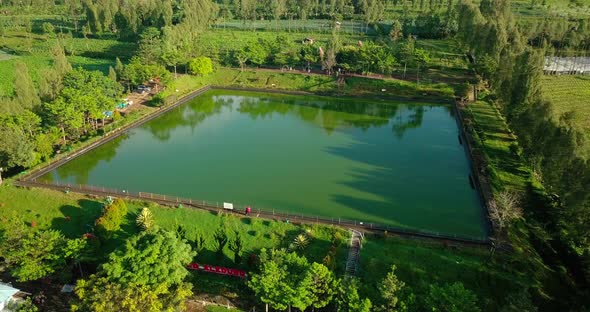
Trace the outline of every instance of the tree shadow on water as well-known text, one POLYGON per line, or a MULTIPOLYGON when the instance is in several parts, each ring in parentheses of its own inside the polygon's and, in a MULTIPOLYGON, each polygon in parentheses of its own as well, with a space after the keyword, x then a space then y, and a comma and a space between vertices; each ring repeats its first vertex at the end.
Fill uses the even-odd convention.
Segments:
MULTIPOLYGON (((477 197, 473 195, 468 182, 469 170, 461 172, 465 160, 463 150, 449 149, 437 142, 439 136, 432 137, 433 141, 415 142, 407 141, 422 138, 424 134, 406 137, 405 142, 395 143, 393 139, 382 136, 374 136, 368 137, 352 133, 354 143, 348 145, 328 148, 327 152, 352 161, 358 165, 349 170, 347 179, 337 182, 361 194, 342 193, 332 194, 331 199, 335 202, 367 216, 365 220, 357 220, 367 223, 374 222, 403 228, 469 236, 474 235, 479 236, 478 232, 485 227, 481 207, 477 210, 472 209, 478 204, 477 197)), ((342 214, 342 218, 352 218, 342 214)))

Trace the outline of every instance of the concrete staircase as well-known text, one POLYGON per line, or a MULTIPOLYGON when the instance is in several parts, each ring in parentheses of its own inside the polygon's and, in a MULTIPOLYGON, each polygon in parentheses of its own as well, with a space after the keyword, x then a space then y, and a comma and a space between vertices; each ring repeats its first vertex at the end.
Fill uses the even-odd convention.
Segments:
POLYGON ((347 262, 346 263, 345 276, 352 277, 356 276, 358 267, 358 262, 360 254, 360 251, 362 247, 362 241, 364 236, 360 231, 350 229, 351 233, 350 246, 347 262))

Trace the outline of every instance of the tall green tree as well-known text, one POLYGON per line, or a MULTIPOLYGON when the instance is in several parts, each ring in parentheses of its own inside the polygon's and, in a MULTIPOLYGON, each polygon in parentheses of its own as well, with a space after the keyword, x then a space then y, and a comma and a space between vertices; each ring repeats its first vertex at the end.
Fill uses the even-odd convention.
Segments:
POLYGON ((325 307, 332 302, 336 295, 339 285, 339 281, 335 278, 333 273, 325 266, 322 264, 312 263, 308 270, 306 271, 305 276, 302 282, 302 288, 308 288, 310 304, 314 309, 319 309, 325 307))
POLYGON ((392 265, 391 270, 387 274, 385 278, 379 286, 379 290, 383 299, 385 300, 385 306, 383 307, 385 311, 395 312, 398 311, 404 311, 405 307, 404 303, 399 299, 400 292, 405 285, 403 281, 399 280, 395 273, 396 267, 395 265, 392 265))
POLYGON ((85 247, 85 241, 80 238, 79 243, 68 243, 68 240, 59 231, 53 230, 29 230, 27 234, 20 231, 13 233, 6 233, 10 236, 16 235, 19 237, 7 238, 5 243, 0 248, 3 252, 3 256, 11 269, 11 274, 20 281, 27 281, 36 280, 47 276, 65 267, 69 258, 76 258, 85 247), (13 242, 8 246, 6 242, 13 242))
POLYGON ((97 273, 86 280, 78 280, 75 291, 78 299, 72 306, 73 311, 94 311, 98 312, 117 311, 137 312, 142 311, 175 311, 183 309, 186 300, 192 293, 190 284, 183 282, 188 273, 186 266, 192 259, 195 254, 188 245, 177 237, 175 233, 159 229, 151 231, 145 231, 127 240, 124 247, 112 253, 109 257, 108 262, 102 265, 97 273))
POLYGON ((303 284, 305 273, 309 269, 309 264, 305 258, 299 256, 295 253, 288 253, 284 250, 272 250, 270 251, 262 250, 260 258, 260 272, 252 274, 248 286, 254 291, 256 295, 261 301, 274 309, 280 310, 284 310, 292 306, 304 311, 312 303, 309 293, 309 289, 303 284))
POLYGON ((477 312, 481 311, 477 304, 477 296, 471 291, 465 288, 462 283, 457 282, 455 283, 441 286, 435 285, 430 285, 429 293, 426 299, 426 309, 435 312, 477 312))
POLYGON ((371 301, 367 298, 361 299, 358 293, 358 280, 354 279, 344 279, 341 284, 341 287, 338 288, 338 292, 337 303, 338 311, 347 312, 370 312, 372 307, 371 301))
POLYGON ((29 73, 27 65, 24 62, 18 61, 15 64, 15 80, 14 84, 16 100, 22 109, 29 109, 29 110, 37 108, 41 103, 41 101, 29 73))
POLYGON ((159 229, 152 231, 145 231, 131 238, 126 242, 124 247, 110 255, 107 263, 103 264, 101 272, 110 282, 122 285, 132 284, 139 285, 180 285, 189 272, 186 267, 191 261, 195 254, 191 249, 189 245, 177 238, 175 234, 165 230, 159 229))

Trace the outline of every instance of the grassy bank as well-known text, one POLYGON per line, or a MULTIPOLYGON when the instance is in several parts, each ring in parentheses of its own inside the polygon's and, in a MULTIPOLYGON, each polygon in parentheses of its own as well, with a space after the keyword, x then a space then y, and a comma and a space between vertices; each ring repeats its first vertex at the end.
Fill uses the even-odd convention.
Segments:
MULTIPOLYGON (((253 217, 238 217, 183 207, 172 208, 160 206, 154 203, 130 201, 128 204, 129 212, 119 231, 115 232, 112 238, 101 246, 101 252, 104 256, 122 245, 124 240, 139 231, 135 223, 136 215, 142 207, 149 207, 153 214, 157 225, 175 232, 179 226, 185 227, 187 238, 194 239, 197 235, 205 239, 205 247, 194 260, 202 263, 249 269, 247 261, 249 255, 259 253, 262 248, 287 248, 296 236, 305 232, 309 239, 309 244, 303 252, 311 261, 322 262, 328 251, 334 236, 338 232, 341 237, 346 238, 347 234, 341 229, 325 226, 296 225, 279 221, 264 220, 253 217), (243 262, 235 265, 233 252, 226 248, 222 258, 215 255, 213 234, 220 227, 224 228, 231 241, 237 234, 243 239, 243 262)), ((42 229, 49 228, 59 230, 69 237, 73 238, 92 231, 95 221, 102 213, 103 198, 88 197, 74 193, 66 193, 43 189, 29 189, 19 188, 5 184, 0 189, 0 224, 14 218, 22 220, 27 224, 42 229)), ((194 273, 195 278, 193 282, 197 290, 210 293, 220 294, 243 291, 241 283, 235 283, 234 277, 221 277, 203 273, 194 273)), ((336 263, 336 272, 343 272, 347 253, 347 247, 344 239, 338 247, 336 263)))
MULTIPOLYGON (((312 261, 321 262, 329 250, 330 242, 338 230, 344 239, 337 252, 336 274, 342 276, 347 254, 347 247, 345 240, 349 235, 342 230, 331 227, 287 224, 283 222, 216 214, 187 208, 171 208, 145 202, 128 202, 129 210, 126 221, 112 239, 101 247, 105 254, 120 246, 124 239, 138 231, 134 223, 135 215, 142 207, 149 207, 155 216, 156 224, 172 231, 180 225, 186 228, 188 237, 203 236, 207 245, 195 260, 204 263, 249 269, 246 259, 251 253, 258 254, 261 248, 287 247, 297 234, 306 233, 310 238, 310 244, 302 253, 312 261), (222 258, 217 257, 214 251, 213 232, 220 226, 224 227, 231 240, 236 230, 244 241, 243 263, 239 265, 233 264, 233 253, 226 249, 222 258)), ((393 263, 398 266, 398 275, 417 296, 427 293, 429 284, 434 283, 444 284, 459 281, 477 293, 483 307, 494 307, 514 286, 509 274, 504 272, 498 264, 504 259, 500 257, 491 262, 487 249, 454 246, 428 241, 369 235, 363 245, 360 259, 360 275, 363 293, 376 303, 380 301, 377 287, 393 263)), ((90 230, 101 211, 102 199, 91 198, 75 193, 65 193, 43 189, 24 189, 6 185, 0 187, 0 214, 5 218, 14 217, 22 219, 29 224, 35 223, 38 228, 51 228, 60 230, 70 237, 77 237, 90 230)), ((248 295, 245 285, 234 278, 194 272, 191 280, 197 292, 233 297, 248 295)), ((484 311, 495 311, 490 308, 484 311)))
POLYGON ((181 75, 170 83, 163 94, 170 102, 194 90, 207 85, 211 85, 223 87, 254 88, 287 91, 305 92, 328 95, 374 98, 385 99, 410 99, 437 101, 449 101, 453 95, 453 89, 445 83, 418 84, 401 80, 389 79, 385 80, 360 77, 347 77, 342 84, 338 83, 336 78, 327 75, 294 73, 260 69, 262 70, 247 69, 243 71, 233 68, 218 68, 214 73, 206 76, 181 75))
POLYGON ((509 129, 507 124, 498 109, 489 103, 484 101, 478 101, 468 105, 464 110, 465 118, 468 119, 467 123, 473 125, 475 144, 474 149, 483 155, 485 163, 487 163, 487 175, 490 180, 493 191, 497 192, 507 189, 525 191, 530 181, 530 170, 524 163, 521 158, 511 152, 510 146, 517 143, 516 138, 509 129))
MULTIPOLYGON (((364 242, 360 258, 360 275, 363 293, 368 296, 374 296, 379 293, 380 281, 384 279, 392 264, 397 265, 396 273, 399 278, 406 283, 406 287, 420 300, 427 296, 430 285, 438 284, 442 285, 455 282, 461 282, 469 289, 476 293, 479 299, 478 303, 483 311, 497 311, 504 303, 506 295, 513 291, 518 291, 520 279, 504 269, 501 264, 507 259, 501 255, 497 255, 492 258, 489 250, 482 248, 474 248, 462 246, 455 246, 436 242, 402 239, 394 237, 368 236, 364 242)), ((376 298, 374 303, 378 303, 380 299, 376 298)))

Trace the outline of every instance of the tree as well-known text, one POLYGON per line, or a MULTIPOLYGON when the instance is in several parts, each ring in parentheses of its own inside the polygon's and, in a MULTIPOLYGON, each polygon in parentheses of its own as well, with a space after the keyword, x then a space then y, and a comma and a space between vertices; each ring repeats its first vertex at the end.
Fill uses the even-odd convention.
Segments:
POLYGON ((118 78, 119 76, 119 78, 123 75, 124 67, 120 59, 117 56, 116 60, 115 71, 118 78))
POLYGON ((14 84, 16 99, 19 104, 21 108, 30 110, 37 107, 42 103, 37 93, 37 91, 29 74, 28 68, 26 64, 20 60, 15 63, 15 82, 14 84))
POLYGON ((139 54, 142 63, 147 64, 154 64, 161 58, 162 52, 162 43, 160 30, 154 27, 149 27, 142 31, 140 36, 139 47, 139 54))
POLYGON ((163 66, 156 64, 148 64, 142 63, 141 59, 135 56, 130 59, 130 62, 124 68, 122 75, 120 75, 120 79, 124 81, 133 86, 137 86, 151 79, 155 78, 159 78, 162 83, 164 83, 169 80, 170 74, 163 66))
POLYGON ((101 216, 96 220, 95 225, 95 230, 99 237, 103 240, 107 240, 111 238, 114 232, 118 231, 127 214, 128 209, 126 204, 123 200, 118 198, 114 201, 103 208, 103 212, 101 216))
POLYGON ((66 264, 66 259, 74 255, 75 251, 71 251, 67 254, 64 252, 68 247, 66 238, 59 231, 53 230, 44 230, 40 231, 30 231, 23 235, 23 232, 11 233, 7 235, 18 235, 22 238, 7 239, 7 241, 11 241, 15 244, 9 246, 3 245, 3 256, 11 268, 11 274, 21 282, 26 281, 37 280, 55 272, 66 264))
POLYGON ((247 20, 255 20, 256 18, 256 9, 257 1, 255 0, 239 0, 239 11, 240 15, 244 21, 247 20))
POLYGON ((405 305, 398 298, 400 290, 405 286, 404 282, 399 280, 395 274, 396 266, 392 265, 390 273, 388 272, 386 277, 379 286, 379 289, 382 297, 386 303, 384 307, 383 306, 384 310, 392 312, 401 311, 405 311, 405 305))
POLYGON ((234 235, 234 239, 230 242, 229 249, 234 252, 234 261, 237 265, 241 263, 241 254, 243 247, 243 245, 241 237, 238 231, 234 231, 235 237, 234 235))
POLYGON ((296 236, 293 241, 293 247, 298 250, 304 250, 307 246, 309 242, 307 236, 304 234, 300 234, 296 236))
POLYGON ((144 207, 138 215, 136 219, 136 224, 143 230, 147 230, 145 231, 152 229, 154 226, 154 219, 153 215, 149 209, 145 207, 144 207))
POLYGON ((264 42, 256 41, 249 43, 244 50, 247 56, 247 58, 251 63, 259 66, 263 64, 265 61, 268 55, 268 51, 266 51, 264 42))
POLYGON ((174 286, 170 286, 165 284, 147 285, 136 284, 134 283, 125 285, 114 283, 107 278, 96 275, 92 275, 88 280, 80 279, 76 285, 75 292, 79 299, 71 304, 71 311, 78 311, 107 312, 115 311, 128 312, 148 312, 175 311, 184 310, 186 300, 192 293, 190 284, 184 283, 174 286))
POLYGON ((288 253, 284 250, 275 250, 267 251, 262 249, 260 258, 261 264, 259 273, 253 273, 248 285, 255 293, 260 300, 274 309, 284 310, 292 306, 304 311, 312 302, 307 284, 303 282, 305 274, 309 267, 306 257, 299 257, 296 253, 288 253))
POLYGON ((197 254, 201 252, 205 247, 205 239, 203 235, 197 234, 194 240, 190 241, 189 243, 191 244, 192 250, 196 252, 197 254))
POLYGON ((111 282, 124 285, 130 284, 143 285, 157 285, 161 284, 170 285, 180 285, 188 273, 186 266, 191 261, 195 254, 191 249, 189 245, 177 238, 174 233, 161 229, 157 229, 153 231, 144 231, 133 237, 128 240, 123 248, 111 254, 107 263, 103 264, 101 272, 111 282))
POLYGON ((426 298, 426 309, 435 312, 477 312, 481 311, 477 304, 477 296, 472 291, 465 289, 462 283, 458 282, 452 284, 448 284, 443 286, 435 285, 430 285, 429 295, 426 298))
POLYGON ((55 33, 55 27, 49 22, 44 22, 42 25, 43 32, 48 35, 53 36, 55 33))
POLYGON ((415 54, 414 52, 415 48, 415 42, 414 38, 410 35, 411 36, 408 36, 407 40, 403 45, 401 49, 401 57, 403 58, 404 62, 404 71, 403 78, 405 79, 407 67, 408 63, 412 64, 415 54))
POLYGON ((372 303, 368 298, 364 299, 361 299, 358 293, 358 280, 354 279, 344 279, 340 285, 338 292, 337 303, 338 311, 345 312, 370 312, 372 307, 372 303))
POLYGON ((504 229, 516 220, 522 218, 522 209, 520 204, 521 198, 520 194, 513 191, 506 190, 496 194, 494 201, 490 202, 489 207, 489 216, 492 222, 497 226, 500 231, 504 229))
POLYGON ((190 61, 188 67, 189 65, 189 71, 193 74, 202 76, 210 73, 213 72, 213 67, 211 59, 207 57, 203 56, 197 58, 195 58, 190 61))
POLYGON ((186 266, 192 259, 195 254, 188 245, 178 238, 175 233, 160 229, 152 231, 144 231, 127 240, 124 247, 110 254, 108 262, 101 266, 97 274, 90 276, 88 280, 78 280, 75 292, 80 300, 72 305, 72 311, 95 311, 99 312, 120 311, 138 312, 143 311, 172 311, 183 308, 186 298, 191 295, 191 285, 183 281, 188 274, 186 266))
POLYGON ((0 140, 3 144, 0 144, 0 167, 5 168, 12 168, 17 166, 28 167, 35 165, 38 160, 35 154, 35 147, 32 138, 21 124, 12 117, 0 115, 0 140))
POLYGON ((394 42, 396 42, 401 38, 403 37, 402 26, 400 22, 396 18, 392 24, 389 34, 390 39, 394 42))
POLYGON ((222 257, 223 255, 223 250, 228 241, 228 237, 222 225, 215 231, 214 236, 214 238, 217 244, 216 245, 216 252, 218 257, 222 257))
POLYGON ((302 282, 303 287, 308 289, 310 302, 313 308, 322 308, 330 304, 335 296, 336 296, 339 282, 334 276, 332 272, 324 265, 316 263, 312 263, 308 270, 306 271, 305 276, 302 282))
POLYGON ((163 42, 163 49, 161 57, 165 65, 174 68, 175 79, 177 76, 177 66, 182 63, 186 63, 187 57, 190 51, 190 45, 191 43, 184 32, 185 28, 181 26, 171 26, 163 28, 162 44, 163 42))
POLYGON ((117 80, 118 82, 117 78, 117 74, 115 70, 112 66, 109 66, 109 71, 108 76, 110 80, 111 78, 111 80, 116 82, 117 80))
POLYGON ((51 50, 52 54, 53 66, 51 69, 45 70, 42 74, 40 82, 40 94, 44 101, 53 101, 61 91, 63 87, 63 80, 66 74, 72 71, 72 67, 65 54, 63 47, 58 43, 51 50))
POLYGON ((238 62, 240 66, 240 70, 243 71, 247 61, 248 61, 249 57, 248 53, 243 49, 240 49, 233 52, 234 56, 238 62))

